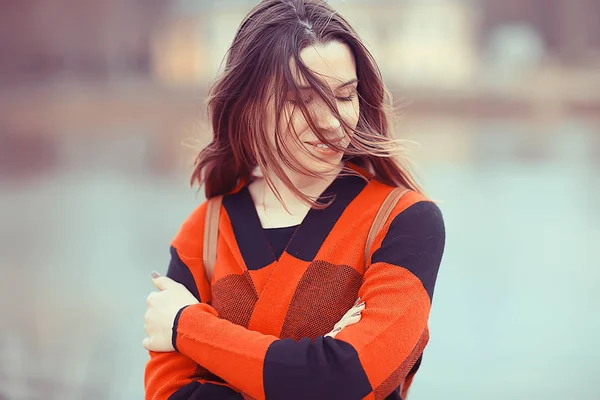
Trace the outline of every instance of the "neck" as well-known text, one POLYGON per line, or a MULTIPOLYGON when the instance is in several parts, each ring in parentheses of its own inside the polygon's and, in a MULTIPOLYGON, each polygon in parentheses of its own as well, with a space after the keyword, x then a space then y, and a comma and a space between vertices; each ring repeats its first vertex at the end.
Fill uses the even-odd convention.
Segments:
MULTIPOLYGON (((274 192, 268 185, 265 178, 261 176, 249 185, 249 190, 257 210, 258 215, 264 228, 296 225, 299 224, 310 209, 310 206, 301 201, 280 179, 273 175, 268 175, 281 197, 282 202, 277 198, 274 192)), ((318 198, 337 176, 344 166, 341 164, 329 173, 316 178, 288 171, 286 171, 294 187, 298 189, 305 195, 315 199, 318 198)))
MULTIPOLYGON (((337 176, 344 166, 341 162, 340 165, 330 172, 319 177, 314 177, 305 175, 283 168, 290 179, 293 186, 299 190, 305 195, 314 198, 318 198, 337 176)), ((305 205, 301 200, 297 198, 293 191, 288 188, 276 175, 272 174, 268 176, 281 197, 285 206, 291 211, 291 209, 305 205)), ((272 205, 272 201, 279 202, 273 190, 267 184, 264 178, 265 204, 272 205)))
MULTIPOLYGON (((257 170, 257 178, 252 183, 249 188, 256 204, 264 208, 272 210, 287 210, 286 214, 294 215, 295 214, 299 215, 305 213, 310 207, 297 197, 295 193, 286 186, 276 175, 271 173, 267 175, 276 190, 277 190, 282 201, 280 201, 275 194, 275 192, 268 186, 266 178, 257 170)), ((342 161, 338 166, 326 174, 322 174, 318 177, 309 176, 291 171, 283 167, 293 186, 306 196, 313 199, 318 198, 337 176, 344 167, 344 163, 342 161)))

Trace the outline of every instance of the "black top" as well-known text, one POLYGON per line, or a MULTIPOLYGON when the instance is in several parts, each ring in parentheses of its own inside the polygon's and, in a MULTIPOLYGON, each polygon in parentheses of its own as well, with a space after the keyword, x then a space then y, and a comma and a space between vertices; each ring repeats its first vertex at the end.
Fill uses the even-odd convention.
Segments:
POLYGON ((283 253, 287 245, 290 241, 298 225, 293 226, 276 228, 268 228, 264 229, 265 234, 277 259, 279 259, 283 253))
MULTIPOLYGON (((346 209, 363 191, 368 184, 363 177, 351 175, 343 175, 336 178, 318 199, 320 203, 325 204, 332 200, 332 195, 334 200, 326 209, 311 208, 290 239, 284 252, 296 259, 307 262, 312 262, 346 209)), ((275 255, 265 233, 247 184, 237 192, 223 196, 223 207, 229 217, 234 236, 246 268, 250 271, 258 270, 280 260, 275 255)))

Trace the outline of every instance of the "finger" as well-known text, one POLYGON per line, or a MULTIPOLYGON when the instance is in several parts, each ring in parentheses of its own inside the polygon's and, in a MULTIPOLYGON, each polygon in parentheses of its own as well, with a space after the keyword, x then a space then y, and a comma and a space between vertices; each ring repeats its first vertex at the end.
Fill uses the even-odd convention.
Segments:
POLYGON ((352 325, 360 321, 362 317, 362 316, 361 312, 357 312, 353 314, 345 317, 340 320, 334 327, 339 327, 343 328, 347 326, 352 325))
POLYGON ((358 316, 351 317, 344 321, 346 325, 345 328, 350 327, 348 326, 356 324, 360 321, 361 317, 360 315, 356 315, 358 316))
MULTIPOLYGON (((146 298, 146 304, 148 307, 149 309, 155 303, 156 299, 160 294, 160 292, 150 292, 146 298)), ((145 311, 148 312, 148 310, 145 311)))
POLYGON ((334 325, 334 328, 338 328, 342 329, 348 325, 349 324, 350 316, 345 316, 347 317, 342 318, 339 322, 334 325))
POLYGON ((361 320, 362 316, 359 314, 349 318, 345 321, 346 323, 346 327, 357 323, 361 320))
POLYGON ((357 312, 361 312, 365 309, 365 305, 363 303, 362 305, 358 305, 354 307, 353 307, 346 312, 342 318, 343 319, 348 317, 357 312))
POLYGON ((171 288, 176 282, 171 279, 167 277, 165 277, 161 276, 157 278, 153 278, 153 282, 156 288, 162 291, 171 288))
POLYGON ((356 312, 361 312, 365 309, 365 305, 363 303, 362 305, 358 305, 349 310, 348 314, 354 314, 356 312))

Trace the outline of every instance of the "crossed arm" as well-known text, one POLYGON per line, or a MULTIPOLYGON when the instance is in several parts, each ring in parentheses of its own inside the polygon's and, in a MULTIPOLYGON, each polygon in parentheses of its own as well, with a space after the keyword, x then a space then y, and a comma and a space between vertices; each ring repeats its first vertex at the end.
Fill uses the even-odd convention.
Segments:
POLYGON ((172 288, 167 287, 148 301, 169 305, 161 329, 148 333, 152 340, 147 344, 151 350, 178 350, 166 353, 152 353, 146 372, 146 399, 211 399, 211 390, 229 391, 218 396, 233 396, 260 399, 295 399, 366 398, 383 399, 398 387, 402 389, 413 366, 421 354, 428 340, 427 322, 435 280, 443 252, 445 236, 443 222, 439 210, 433 203, 419 202, 398 215, 392 222, 380 246, 374 253, 358 295, 366 304, 361 321, 336 332, 337 336, 327 335, 314 340, 304 339, 298 341, 283 339, 249 330, 220 318, 211 306, 196 301, 188 304, 177 303, 172 288), (199 364, 223 380, 196 380, 191 376, 199 364), (194 389, 191 395, 182 391, 194 389))
MULTIPOLYGON (((175 315, 182 307, 200 303, 198 298, 182 284, 168 277, 160 277, 154 274, 153 282, 160 292, 154 292, 148 298, 148 306, 146 330, 149 336, 144 339, 144 347, 149 350, 151 358, 146 369, 146 399, 239 399, 243 397, 223 380, 207 371, 190 358, 180 353, 174 351, 172 339, 172 329, 163 329, 171 325, 167 322, 175 319, 170 315, 175 315), (148 323, 154 320, 166 321, 160 324, 165 333, 148 329, 148 323)), ((326 336, 333 338, 343 329, 360 321, 362 311, 365 307, 365 303, 357 300, 353 307, 348 311, 326 336)), ((172 276, 177 277, 173 271, 173 261, 170 270, 172 276)), ((216 316, 216 311, 210 307, 210 312, 216 316)))

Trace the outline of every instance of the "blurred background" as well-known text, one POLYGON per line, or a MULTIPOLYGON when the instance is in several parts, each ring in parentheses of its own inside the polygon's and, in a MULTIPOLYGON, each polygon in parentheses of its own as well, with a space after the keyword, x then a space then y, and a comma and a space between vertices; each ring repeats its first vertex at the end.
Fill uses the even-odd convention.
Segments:
MULTIPOLYGON (((410 395, 412 399, 600 399, 600 115, 600 0, 387 0, 330 1, 360 32, 375 56, 400 109, 396 126, 397 135, 420 144, 410 148, 416 171, 429 196, 439 200, 447 224, 447 246, 436 289, 431 318, 432 337, 410 395)), ((169 243, 184 219, 204 197, 187 186, 194 150, 188 144, 205 143, 208 136, 204 99, 238 25, 256 1, 141 0, 0 0, 0 240, 0 399, 143 399, 143 371, 147 356, 141 345, 146 296, 152 289, 150 271, 166 272, 169 243)))

